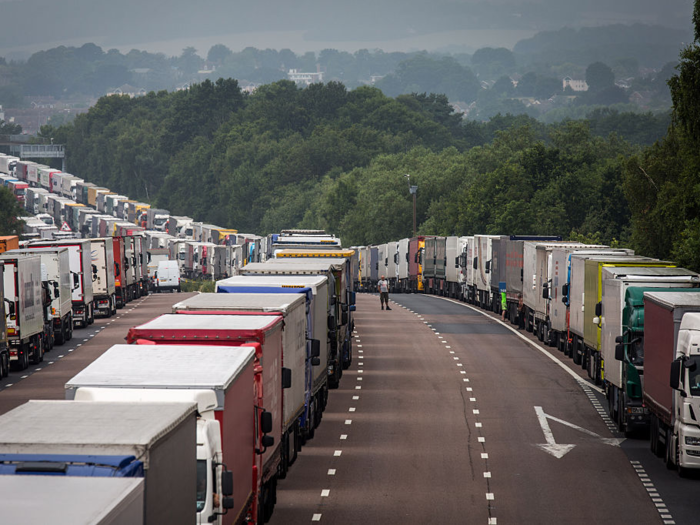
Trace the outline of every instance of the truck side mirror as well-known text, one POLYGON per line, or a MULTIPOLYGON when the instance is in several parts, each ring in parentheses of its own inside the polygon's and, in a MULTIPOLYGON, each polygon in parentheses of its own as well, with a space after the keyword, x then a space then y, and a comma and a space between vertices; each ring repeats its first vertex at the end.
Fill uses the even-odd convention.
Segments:
POLYGON ((327 328, 330 330, 336 330, 337 326, 336 322, 335 317, 329 315, 327 319, 327 328))
POLYGON ((53 284, 54 290, 54 294, 55 298, 59 298, 60 296, 60 289, 58 283, 54 282, 53 284))
POLYGON ((120 265, 117 263, 115 263, 115 276, 118 277, 120 276, 120 265))
POLYGON ((311 365, 314 366, 319 366, 320 364, 320 358, 318 357, 313 357, 311 360, 311 365))
POLYGON ((615 359, 619 361, 624 361, 624 346, 621 342, 615 345, 615 359))
POLYGON ((566 303, 569 293, 569 284, 567 283, 562 286, 562 302, 566 303))
POLYGON ((267 411, 263 411, 260 415, 260 429, 263 434, 267 434, 272 432, 273 422, 272 417, 272 413, 267 411))
POLYGON ((595 316, 596 316, 600 317, 602 313, 602 302, 598 302, 595 307, 595 316))
POLYGON ((292 370, 288 368, 282 368, 282 387, 283 389, 287 389, 291 387, 292 383, 292 370))
POLYGON ((74 289, 78 288, 80 284, 80 280, 78 275, 77 273, 73 273, 73 289, 74 289))
POLYGON ((273 446, 274 444, 274 437, 269 435, 264 435, 261 440, 261 443, 264 448, 268 448, 273 446))
POLYGON ((311 339, 310 341, 311 345, 310 352, 310 357, 315 358, 319 357, 320 355, 320 341, 317 339, 311 339))
POLYGON ((222 472, 221 481, 222 495, 229 496, 233 495, 234 491, 234 483, 233 472, 225 468, 222 472))
POLYGON ((459 268, 460 266, 459 261, 460 263, 460 257, 458 256, 459 257, 455 257, 455 268, 459 268))
POLYGON ((671 366, 670 377, 670 387, 675 390, 679 390, 682 367, 682 359, 678 358, 672 362, 671 366))
POLYGON ((485 266, 485 273, 490 273, 490 269, 491 261, 486 261, 485 266))
POLYGON ((95 282, 98 278, 98 270, 96 266, 97 265, 92 264, 92 281, 95 282))
POLYGON ((341 305, 341 310, 342 312, 346 312, 348 311, 348 307, 349 305, 345 303, 344 303, 342 304, 341 305))
POLYGON ((478 269, 478 257, 475 257, 473 260, 473 269, 476 270, 478 269))
POLYGON ((227 510, 233 509, 234 507, 234 498, 229 496, 226 496, 222 498, 221 503, 223 508, 227 510))
POLYGON ((349 315, 347 311, 343 311, 341 314, 341 325, 344 325, 348 323, 349 319, 349 315))
POLYGON ((355 305, 356 303, 356 292, 349 292, 348 295, 348 303, 351 305, 355 305))
POLYGON ((543 284, 542 291, 542 298, 545 299, 549 299, 549 291, 548 286, 547 284, 543 284))

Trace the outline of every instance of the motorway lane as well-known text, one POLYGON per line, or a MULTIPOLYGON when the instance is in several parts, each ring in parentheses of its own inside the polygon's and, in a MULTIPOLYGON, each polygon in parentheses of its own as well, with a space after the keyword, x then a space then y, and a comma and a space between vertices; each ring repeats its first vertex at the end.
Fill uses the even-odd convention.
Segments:
POLYGON ((72 340, 47 352, 42 363, 33 365, 23 372, 11 371, 9 376, 0 382, 0 415, 32 399, 64 399, 64 386, 66 382, 103 353, 114 344, 123 344, 129 328, 142 323, 164 313, 170 313, 172 305, 178 301, 192 295, 184 294, 153 294, 133 301, 117 311, 117 315, 106 319, 97 319, 89 328, 75 329, 72 340))
POLYGON ((580 378, 581 371, 567 372, 504 325, 461 304, 423 295, 393 295, 392 299, 408 307, 395 306, 391 312, 380 311, 377 297, 360 295, 355 320, 360 343, 355 345, 356 362, 344 375, 339 390, 332 391, 323 422, 314 439, 301 452, 286 481, 281 482, 272 524, 322 523, 660 523, 673 521, 663 506, 659 513, 643 482, 639 464, 633 464, 618 445, 621 435, 611 432, 608 417, 601 417, 600 396, 580 378), (537 411, 541 413, 556 444, 574 447, 559 459, 537 446, 547 442, 537 411))
POLYGON ((344 372, 339 389, 331 391, 327 408, 315 438, 304 447, 286 479, 278 484, 278 498, 271 524, 292 524, 319 521, 330 524, 378 523, 386 524, 431 523, 486 523, 489 516, 489 479, 483 476, 483 444, 479 442, 480 430, 467 412, 470 407, 464 382, 452 359, 430 330, 411 314, 397 306, 390 312, 380 310, 378 297, 358 296, 353 366, 344 372))

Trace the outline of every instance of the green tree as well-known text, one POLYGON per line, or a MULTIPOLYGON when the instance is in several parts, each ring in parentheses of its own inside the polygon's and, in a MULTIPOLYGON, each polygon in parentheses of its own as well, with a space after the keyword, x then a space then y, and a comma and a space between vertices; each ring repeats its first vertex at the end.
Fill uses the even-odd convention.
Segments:
POLYGON ((21 235, 23 227, 23 222, 19 217, 24 213, 16 198, 11 191, 4 187, 0 187, 0 235, 21 235))
POLYGON ((224 63, 233 53, 228 47, 222 44, 217 44, 211 47, 207 55, 207 61, 220 65, 224 63))
POLYGON ((601 62, 596 62, 589 65, 586 70, 586 74, 585 78, 590 90, 594 92, 602 91, 613 86, 615 79, 612 69, 607 65, 601 62))
POLYGON ((9 122, 3 121, 5 120, 0 120, 0 135, 18 135, 22 133, 22 129, 21 125, 9 122))

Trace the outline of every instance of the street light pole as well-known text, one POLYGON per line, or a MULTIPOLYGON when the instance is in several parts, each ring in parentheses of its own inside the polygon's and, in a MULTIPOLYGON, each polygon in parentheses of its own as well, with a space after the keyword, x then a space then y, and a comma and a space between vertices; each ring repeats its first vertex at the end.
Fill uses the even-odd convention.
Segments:
POLYGON ((410 175, 406 173, 406 177, 408 181, 410 194, 413 196, 413 237, 416 237, 416 198, 418 186, 410 184, 410 175))

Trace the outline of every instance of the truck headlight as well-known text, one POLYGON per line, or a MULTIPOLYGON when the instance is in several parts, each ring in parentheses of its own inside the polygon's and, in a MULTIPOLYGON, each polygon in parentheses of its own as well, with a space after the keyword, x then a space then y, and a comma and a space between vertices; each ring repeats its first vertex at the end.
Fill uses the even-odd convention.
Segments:
POLYGON ((700 437, 696 437, 686 436, 685 439, 685 444, 687 445, 696 446, 700 446, 700 437))

